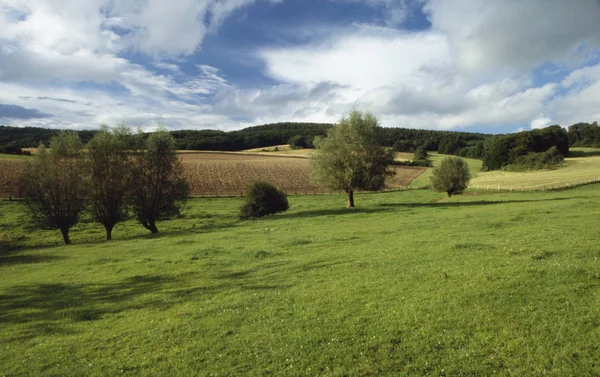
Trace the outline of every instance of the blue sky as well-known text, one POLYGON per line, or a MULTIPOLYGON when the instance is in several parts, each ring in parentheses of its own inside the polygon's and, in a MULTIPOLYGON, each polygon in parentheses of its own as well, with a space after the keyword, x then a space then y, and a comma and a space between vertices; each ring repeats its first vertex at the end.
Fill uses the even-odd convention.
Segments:
POLYGON ((559 124, 565 126, 581 121, 590 122, 600 119, 600 36, 597 25, 600 15, 600 2, 593 0, 510 0, 493 2, 485 0, 169 0, 4 0, 0 2, 0 106, 0 124, 93 130, 103 123, 111 125, 123 123, 149 130, 161 124, 171 129, 215 129, 230 130, 279 121, 334 122, 353 109, 372 112, 384 126, 499 133, 559 124))

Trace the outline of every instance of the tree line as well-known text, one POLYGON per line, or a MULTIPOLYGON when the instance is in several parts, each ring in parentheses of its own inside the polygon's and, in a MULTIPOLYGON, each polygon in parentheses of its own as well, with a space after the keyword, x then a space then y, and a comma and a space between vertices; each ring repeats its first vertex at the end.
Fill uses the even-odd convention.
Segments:
POLYGON ((552 167, 562 162, 569 154, 569 139, 566 130, 558 125, 554 125, 546 128, 492 137, 484 142, 483 165, 483 170, 497 170, 501 169, 510 170, 520 170, 539 169, 552 167))
POLYGON ((177 156, 173 137, 165 129, 152 133, 146 138, 134 134, 125 126, 111 128, 104 126, 85 145, 76 132, 62 131, 50 138, 49 149, 41 142, 35 155, 25 165, 20 178, 20 184, 26 209, 35 223, 42 227, 60 229, 65 244, 70 244, 69 231, 80 219, 84 212, 89 212, 95 221, 104 226, 107 240, 111 240, 113 228, 120 222, 132 217, 152 233, 158 233, 157 220, 172 218, 179 214, 183 204, 189 195, 189 183, 184 179, 181 163, 177 156))
MULTIPOLYGON (((299 148, 314 148, 313 142, 316 137, 324 137, 334 124, 322 123, 305 123, 283 122, 256 126, 234 131, 206 130, 183 130, 171 131, 177 150, 200 150, 233 151, 267 147, 275 145, 292 144, 299 148)), ((375 137, 382 146, 391 147, 396 151, 403 152, 414 152, 419 146, 429 151, 438 151, 442 153, 459 155, 466 153, 466 149, 491 136, 486 134, 448 131, 420 130, 401 128, 380 128, 375 137)), ((59 133, 59 130, 30 127, 21 128, 4 126, 0 126, 0 154, 3 147, 6 153, 19 153, 20 148, 35 147, 42 143, 48 146, 51 138, 59 133)), ((90 130, 76 131, 83 143, 87 143, 94 136, 97 131, 90 130)), ((147 137, 148 133, 141 136, 147 137)))

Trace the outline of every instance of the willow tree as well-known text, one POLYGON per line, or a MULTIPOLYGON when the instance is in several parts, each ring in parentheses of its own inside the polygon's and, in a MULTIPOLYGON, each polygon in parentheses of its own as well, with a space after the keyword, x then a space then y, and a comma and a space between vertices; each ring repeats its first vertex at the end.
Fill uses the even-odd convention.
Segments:
POLYGON ((26 163, 20 178, 20 184, 25 204, 29 214, 36 224, 45 227, 57 228, 61 231, 65 244, 70 244, 69 231, 79 220, 80 216, 84 209, 88 186, 86 176, 85 166, 82 156, 82 144, 77 134, 73 132, 61 132, 57 136, 51 137, 49 150, 41 143, 32 160, 26 163))
POLYGON ((132 173, 133 183, 131 187, 131 196, 133 211, 138 221, 147 229, 154 233, 159 233, 155 221, 171 218, 179 214, 183 204, 189 195, 189 185, 183 175, 182 165, 177 155, 173 136, 165 128, 153 133, 147 138, 145 148, 137 153, 134 159, 132 173))
POLYGON ((327 136, 316 143, 317 150, 311 158, 311 177, 323 187, 328 189, 345 191, 348 198, 348 207, 354 207, 354 190, 366 190, 375 191, 383 188, 386 176, 393 174, 389 169, 389 165, 393 158, 393 151, 383 147, 377 142, 377 134, 379 127, 378 121, 372 114, 353 111, 348 117, 344 117, 333 127, 328 131, 327 136))
POLYGON ((132 163, 131 154, 131 133, 128 127, 122 125, 112 129, 106 126, 102 126, 101 130, 91 139, 87 146, 88 150, 87 156, 91 182, 90 189, 90 198, 92 214, 96 220, 104 226, 107 240, 111 240, 114 226, 127 218, 126 197, 131 184, 131 167, 132 163))
POLYGON ((468 165, 462 158, 456 157, 447 157, 443 159, 438 167, 434 169, 432 176, 430 178, 433 190, 439 192, 446 192, 449 198, 454 194, 463 192, 468 186, 471 177, 468 165))

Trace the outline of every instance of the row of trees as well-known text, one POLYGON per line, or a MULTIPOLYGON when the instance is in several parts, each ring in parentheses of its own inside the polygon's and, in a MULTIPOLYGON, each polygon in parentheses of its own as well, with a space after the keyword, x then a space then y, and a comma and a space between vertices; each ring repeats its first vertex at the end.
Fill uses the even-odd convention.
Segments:
MULTIPOLYGON (((483 168, 489 170, 496 170, 505 168, 511 165, 521 165, 546 159, 546 156, 536 156, 531 154, 549 154, 549 161, 556 161, 556 152, 550 149, 554 147, 557 152, 564 157, 567 157, 569 153, 569 139, 566 131, 561 127, 556 125, 545 128, 494 137, 486 141, 483 159, 483 168)), ((523 167, 533 169, 538 167, 533 165, 523 167)))
POLYGON ((116 224, 133 215, 144 227, 154 233, 158 232, 156 221, 177 215, 189 194, 189 185, 183 177, 181 163, 176 154, 174 139, 167 130, 161 130, 151 134, 145 139, 133 134, 126 126, 111 128, 103 126, 85 146, 76 133, 64 131, 51 138, 49 149, 41 144, 32 160, 26 163, 21 176, 21 189, 25 198, 24 202, 33 219, 42 226, 57 228, 61 231, 65 243, 70 244, 69 231, 79 220, 84 211, 89 210, 93 218, 104 226, 107 240, 112 239, 112 231, 116 224))
POLYGON ((568 133, 569 145, 573 147, 592 147, 596 148, 600 147, 600 126, 598 126, 597 122, 590 123, 579 123, 569 126, 568 133))
MULTIPOLYGON (((29 214, 41 225, 59 228, 66 244, 70 244, 69 231, 79 220, 84 210, 89 210, 94 220, 104 225, 107 240, 111 239, 114 226, 133 215, 144 227, 154 233, 159 232, 155 221, 176 216, 189 194, 189 185, 183 177, 181 163, 176 154, 174 138, 166 129, 153 133, 145 139, 139 135, 132 135, 126 125, 111 129, 105 126, 84 146, 77 133, 64 131, 51 138, 49 149, 41 144, 34 158, 26 163, 21 178, 21 186, 29 214)), ((354 207, 354 190, 379 190, 384 187, 386 177, 395 174, 389 168, 394 156, 393 148, 381 146, 377 138, 380 127, 376 118, 372 114, 354 111, 329 130, 326 137, 314 140, 318 151, 311 159, 311 177, 324 187, 347 192, 348 207, 354 207)), ((249 190, 246 203, 241 210, 240 218, 246 219, 286 210, 289 206, 285 195, 267 183, 256 183, 249 190)), ((469 179, 469 172, 463 160, 449 157, 434 173, 433 188, 446 193, 450 196, 465 189, 469 179)), ((418 148, 416 159, 427 160, 427 154, 423 148, 418 148)))

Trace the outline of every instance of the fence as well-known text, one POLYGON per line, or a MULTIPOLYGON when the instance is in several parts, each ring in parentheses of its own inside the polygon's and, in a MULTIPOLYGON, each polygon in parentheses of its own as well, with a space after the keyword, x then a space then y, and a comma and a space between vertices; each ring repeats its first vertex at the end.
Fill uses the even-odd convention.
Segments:
POLYGON ((584 180, 556 183, 548 183, 535 185, 527 184, 508 184, 502 185, 500 184, 470 185, 468 189, 474 190, 497 191, 543 191, 562 190, 592 184, 600 183, 600 177, 597 178, 584 180))

